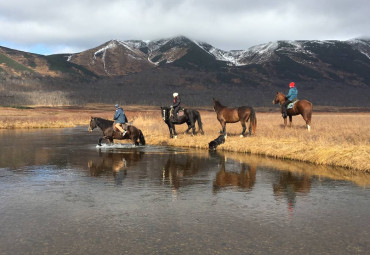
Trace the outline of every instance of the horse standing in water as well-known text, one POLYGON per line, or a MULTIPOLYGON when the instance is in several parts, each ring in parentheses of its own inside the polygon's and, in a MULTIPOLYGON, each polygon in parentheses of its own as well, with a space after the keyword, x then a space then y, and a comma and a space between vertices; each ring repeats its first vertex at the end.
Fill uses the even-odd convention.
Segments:
POLYGON ((246 129, 246 122, 250 119, 249 130, 249 135, 256 134, 257 121, 255 112, 253 108, 248 106, 243 106, 235 108, 230 108, 226 106, 223 106, 220 102, 213 98, 214 105, 214 109, 217 115, 217 118, 220 123, 222 127, 221 133, 226 136, 226 123, 237 123, 239 120, 243 128, 240 136, 243 137, 245 133, 246 129))
POLYGON ((185 122, 188 126, 188 129, 184 132, 188 135, 189 130, 192 129, 192 135, 195 135, 195 123, 198 122, 199 132, 204 135, 200 113, 196 110, 186 109, 184 109, 184 114, 183 116, 179 116, 178 115, 177 120, 173 120, 170 113, 171 109, 170 107, 161 107, 162 118, 164 121, 168 126, 170 134, 170 138, 173 138, 174 135, 176 139, 177 138, 177 134, 175 129, 175 125, 184 124, 185 122))
MULTIPOLYGON (((311 130, 310 123, 311 125, 312 109, 312 103, 306 100, 297 100, 296 102, 292 102, 294 103, 293 108, 287 110, 287 115, 289 116, 290 126, 291 128, 292 122, 292 116, 298 115, 301 114, 306 123, 306 126, 309 132, 311 130)), ((281 106, 281 112, 283 111, 282 107, 283 103, 287 100, 285 95, 281 92, 277 92, 276 96, 272 102, 275 104, 279 103, 281 106)), ((284 129, 287 125, 287 118, 284 118, 284 129)))
POLYGON ((145 139, 143 134, 140 129, 139 129, 132 125, 128 125, 126 134, 122 137, 121 132, 117 131, 114 130, 113 125, 114 121, 101 118, 97 117, 91 117, 90 124, 88 130, 90 133, 94 129, 98 127, 103 131, 103 137, 99 138, 98 145, 101 146, 101 142, 103 138, 110 141, 110 143, 113 143, 113 139, 122 140, 127 139, 131 139, 135 145, 145 145, 145 139))

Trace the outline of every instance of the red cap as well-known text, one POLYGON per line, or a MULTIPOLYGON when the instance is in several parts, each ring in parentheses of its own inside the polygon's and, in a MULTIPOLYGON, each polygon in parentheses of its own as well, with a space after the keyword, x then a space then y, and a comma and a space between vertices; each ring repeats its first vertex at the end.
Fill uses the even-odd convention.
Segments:
POLYGON ((290 89, 291 88, 295 87, 295 83, 293 82, 292 81, 289 85, 290 89))

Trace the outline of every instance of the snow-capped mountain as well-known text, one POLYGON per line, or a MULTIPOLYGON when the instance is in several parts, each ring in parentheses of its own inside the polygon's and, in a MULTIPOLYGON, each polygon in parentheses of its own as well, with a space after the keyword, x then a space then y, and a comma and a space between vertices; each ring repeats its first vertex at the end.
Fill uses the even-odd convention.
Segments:
MULTIPOLYGON (((136 73, 160 66, 175 66, 185 68, 203 68, 216 70, 220 68, 251 68, 259 65, 259 71, 267 72, 269 76, 275 75, 280 76, 284 73, 303 78, 322 77, 330 79, 349 78, 354 70, 349 63, 353 63, 364 76, 370 65, 370 41, 357 39, 346 41, 278 41, 254 46, 244 50, 225 51, 214 47, 208 43, 195 41, 183 36, 176 37, 152 41, 132 40, 125 41, 113 40, 95 48, 79 53, 71 55, 68 60, 72 63, 80 65, 100 76, 110 76, 125 75, 131 73, 136 73), (341 75, 337 74, 339 70, 341 75)), ((360 79, 370 82, 370 77, 366 75, 360 79)))
POLYGON ((345 41, 279 41, 258 45, 245 49, 226 51, 215 47, 205 42, 200 42, 181 36, 170 38, 151 41, 137 40, 112 40, 94 48, 75 54, 59 54, 46 56, 0 47, 0 86, 1 84, 0 97, 9 104, 23 103, 27 94, 37 88, 41 91, 67 91, 69 97, 78 102, 82 100, 90 100, 94 102, 124 98, 134 104, 156 104, 162 102, 172 90, 180 91, 196 104, 206 104, 205 98, 212 95, 229 98, 229 102, 235 104, 234 100, 245 101, 258 105, 264 105, 271 102, 271 93, 281 90, 285 91, 288 83, 293 80, 299 84, 299 89, 305 97, 323 105, 369 105, 368 97, 370 89, 370 40, 356 39, 345 41), (85 96, 88 89, 90 97, 85 96))

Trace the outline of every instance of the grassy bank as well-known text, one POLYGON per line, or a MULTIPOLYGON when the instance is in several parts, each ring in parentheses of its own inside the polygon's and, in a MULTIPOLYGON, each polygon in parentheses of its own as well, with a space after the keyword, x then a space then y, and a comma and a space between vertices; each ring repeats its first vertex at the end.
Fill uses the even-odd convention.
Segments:
MULTIPOLYGON (((228 137, 225 144, 218 146, 218 151, 234 151, 285 159, 304 161, 320 165, 328 165, 345 167, 350 169, 370 172, 370 113, 314 113, 312 123, 312 132, 307 132, 304 128, 304 122, 300 116, 293 117, 293 128, 282 129, 282 118, 278 112, 264 113, 257 112, 257 134, 252 137, 239 138, 241 127, 239 123, 227 124, 228 137)), ((159 107, 125 107, 129 120, 134 121, 134 125, 142 130, 148 144, 177 146, 208 149, 208 143, 219 135, 220 126, 213 111, 202 110, 201 113, 205 135, 192 136, 183 134, 187 125, 175 126, 179 134, 178 139, 169 139, 168 129, 161 118, 159 107)), ((87 125, 91 116, 99 116, 105 118, 111 118, 115 110, 108 106, 89 106, 82 108, 48 108, 36 107, 32 109, 0 108, 0 128, 33 128, 56 127, 71 127, 77 125, 87 125)))

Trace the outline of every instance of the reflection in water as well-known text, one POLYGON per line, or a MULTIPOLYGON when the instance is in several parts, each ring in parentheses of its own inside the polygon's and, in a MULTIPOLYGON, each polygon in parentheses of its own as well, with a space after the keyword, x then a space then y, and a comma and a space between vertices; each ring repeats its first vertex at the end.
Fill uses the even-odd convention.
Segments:
POLYGON ((369 193, 370 175, 352 173, 345 169, 337 169, 297 162, 258 157, 239 153, 220 152, 210 155, 208 151, 179 149, 149 146, 142 148, 106 148, 105 152, 97 152, 94 140, 84 127, 64 130, 41 130, 30 132, 0 132, 0 138, 3 144, 0 148, 0 225, 4 231, 0 231, 0 254, 82 254, 152 254, 318 254, 368 254, 370 245, 369 230, 370 198, 369 193), (295 206, 294 215, 287 211, 285 201, 295 206), (124 182, 124 186, 118 189, 109 182, 113 177, 118 185, 124 182), (293 215, 295 219, 287 222, 287 215, 293 215), (235 188, 246 192, 235 192, 235 188))
POLYGON ((302 174, 295 174, 291 172, 280 172, 279 182, 273 184, 273 192, 276 197, 284 197, 287 199, 289 211, 293 209, 296 203, 297 193, 302 194, 309 194, 311 187, 311 177, 305 174, 301 175, 302 174))
POLYGON ((191 176, 195 174, 199 171, 201 162, 201 158, 196 155, 172 154, 170 154, 162 170, 162 181, 168 180, 174 192, 184 185, 183 178, 187 176, 191 176))
POLYGON ((219 154, 221 169, 216 173, 216 178, 213 184, 213 188, 214 192, 216 192, 225 187, 232 186, 247 190, 251 190, 255 184, 256 180, 256 164, 250 165, 244 162, 240 162, 240 172, 227 171, 225 170, 226 160, 226 155, 219 154))
POLYGON ((140 151, 132 151, 125 153, 103 152, 99 151, 99 160, 93 159, 88 161, 88 165, 90 172, 91 176, 100 176, 104 174, 111 173, 113 174, 115 181, 116 185, 122 185, 123 179, 125 178, 130 167, 134 165, 143 158, 144 152, 140 151))

